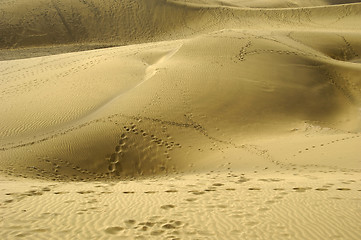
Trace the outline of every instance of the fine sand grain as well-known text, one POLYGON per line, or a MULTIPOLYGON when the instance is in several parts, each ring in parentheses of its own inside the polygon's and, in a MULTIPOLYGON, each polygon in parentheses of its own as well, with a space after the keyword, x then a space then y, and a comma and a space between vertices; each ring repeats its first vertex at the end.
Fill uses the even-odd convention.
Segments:
POLYGON ((129 0, 111 1, 89 0, 0 0, 0 239, 278 239, 361 239, 361 54, 361 5, 360 1, 302 0, 129 0))

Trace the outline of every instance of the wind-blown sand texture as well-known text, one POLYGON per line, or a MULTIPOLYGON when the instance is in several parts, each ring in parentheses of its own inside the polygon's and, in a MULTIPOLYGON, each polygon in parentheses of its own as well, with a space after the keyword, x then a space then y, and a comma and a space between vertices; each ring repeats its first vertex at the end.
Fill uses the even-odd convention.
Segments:
POLYGON ((0 0, 0 239, 301 239, 361 239, 361 5, 360 1, 302 0, 102 0, 0 0))

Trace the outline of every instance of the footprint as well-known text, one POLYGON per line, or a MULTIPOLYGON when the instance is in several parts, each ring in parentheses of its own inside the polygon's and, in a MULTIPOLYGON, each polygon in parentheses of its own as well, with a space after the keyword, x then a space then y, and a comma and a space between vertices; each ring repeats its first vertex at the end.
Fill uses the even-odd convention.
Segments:
POLYGON ((309 187, 296 187, 292 189, 295 190, 297 192, 304 192, 308 190, 313 189, 309 187))
POLYGON ((154 236, 158 236, 164 233, 164 230, 155 230, 150 233, 150 234, 154 236))
POLYGON ((162 204, 161 209, 168 210, 176 207, 174 206, 176 205, 172 205, 170 204, 168 205, 163 205, 162 204))
POLYGON ((115 235, 116 234, 121 231, 125 229, 122 227, 116 226, 114 227, 109 227, 104 230, 106 233, 115 235))
POLYGON ((271 178, 267 179, 258 179, 258 181, 271 182, 279 182, 284 180, 285 179, 274 178, 271 178))
POLYGON ((335 190, 344 191, 348 191, 352 189, 348 188, 338 188, 335 190))
POLYGON ((210 188, 203 190, 207 192, 217 191, 215 187, 208 187, 210 188))
POLYGON ((149 227, 145 226, 143 226, 139 229, 142 231, 147 231, 149 227))
POLYGON ((201 195, 206 193, 204 191, 190 190, 192 191, 188 191, 188 192, 193 194, 196 195, 201 195))
POLYGON ((241 183, 243 183, 251 180, 249 179, 244 177, 240 177, 238 181, 236 182, 241 183))
POLYGON ((95 192, 90 190, 88 191, 79 191, 76 193, 81 194, 88 194, 93 193, 95 192))
POLYGON ((155 191, 147 191, 143 193, 147 194, 153 194, 157 192, 155 191))
POLYGON ((169 223, 165 224, 161 227, 164 229, 177 229, 175 228, 177 227, 172 224, 169 223))
POLYGON ((47 191, 51 191, 51 189, 49 187, 46 187, 42 188, 42 191, 49 192, 47 191))
POLYGON ((214 183, 213 186, 223 186, 225 184, 219 183, 214 183))
POLYGON ((133 225, 137 222, 135 220, 131 219, 129 220, 125 220, 124 222, 128 227, 133 225))
POLYGON ((147 221, 149 222, 144 222, 137 224, 141 226, 152 227, 156 224, 153 222, 147 221))
POLYGON ((178 227, 182 225, 184 223, 182 221, 176 220, 171 220, 170 222, 174 225, 178 227))
POLYGON ((189 202, 193 202, 197 200, 197 198, 186 198, 188 199, 184 199, 189 202))
POLYGON ((173 193, 178 192, 178 191, 174 189, 171 189, 169 190, 164 191, 167 193, 173 193))

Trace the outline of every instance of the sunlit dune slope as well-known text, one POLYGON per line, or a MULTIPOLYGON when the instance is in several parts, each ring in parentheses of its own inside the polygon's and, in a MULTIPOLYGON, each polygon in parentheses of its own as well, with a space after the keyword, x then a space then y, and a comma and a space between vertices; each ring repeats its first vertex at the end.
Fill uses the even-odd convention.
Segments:
MULTIPOLYGON (((39 174, 36 169, 45 169, 41 176, 64 179, 81 178, 98 179, 113 176, 133 176, 206 169, 210 168, 212 160, 225 158, 229 159, 236 155, 245 156, 235 164, 246 168, 256 161, 262 161, 259 152, 246 143, 249 139, 262 138, 276 134, 289 134, 305 123, 355 133, 360 130, 360 78, 361 66, 357 62, 361 53, 361 48, 356 41, 360 35, 356 33, 340 35, 332 32, 318 33, 299 31, 295 32, 283 31, 266 32, 234 30, 222 30, 188 39, 97 50, 79 53, 71 53, 41 58, 9 61, 2 65, 2 76, 1 156, 2 166, 12 163, 25 175, 39 174), (328 38, 327 42, 315 42, 310 39, 328 38), (17 74, 19 68, 28 70, 22 75, 17 74)), ((350 166, 356 166, 356 162, 349 162, 350 166)))

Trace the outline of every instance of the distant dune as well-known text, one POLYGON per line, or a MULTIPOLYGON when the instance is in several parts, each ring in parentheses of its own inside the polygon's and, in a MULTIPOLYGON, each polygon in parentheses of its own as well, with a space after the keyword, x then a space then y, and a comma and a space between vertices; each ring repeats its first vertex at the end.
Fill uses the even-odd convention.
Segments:
POLYGON ((13 1, 2 1, 0 9, 5 20, 0 22, 1 35, 0 44, 0 49, 13 49, 34 46, 52 46, 60 44, 105 45, 124 45, 156 41, 172 40, 194 36, 224 29, 288 29, 296 27, 300 29, 331 29, 354 30, 359 29, 358 19, 361 13, 360 4, 328 6, 318 6, 327 2, 337 4, 355 1, 255 1, 212 1, 194 0, 190 1, 176 0, 139 0, 105 1, 93 0, 75 1, 71 0, 13 1), (269 7, 290 6, 309 7, 307 8, 276 9, 249 9, 249 7, 269 7), (242 7, 228 7, 222 3, 226 2, 242 7))
POLYGON ((361 7, 360 1, 232 0, 123 0, 119 1, 81 0, 0 0, 0 205, 2 209, 0 239, 28 238, 105 239, 120 237, 132 239, 359 239, 361 150, 361 7))

